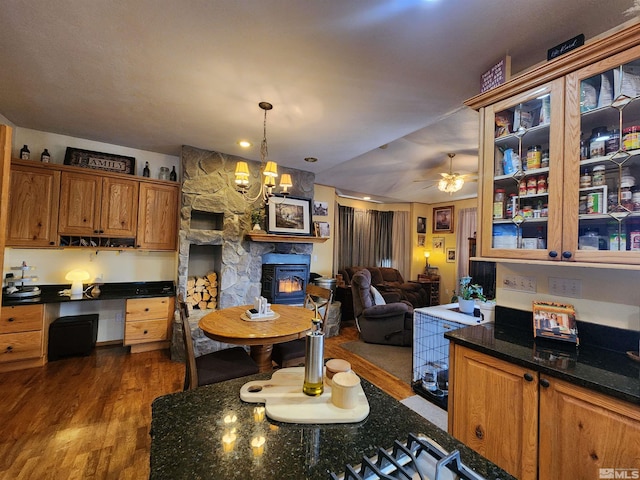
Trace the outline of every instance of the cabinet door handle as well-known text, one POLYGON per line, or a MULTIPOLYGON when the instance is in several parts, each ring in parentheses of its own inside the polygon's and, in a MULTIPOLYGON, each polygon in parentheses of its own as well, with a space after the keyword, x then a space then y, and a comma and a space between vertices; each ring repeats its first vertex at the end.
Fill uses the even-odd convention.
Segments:
POLYGON ((529 382, 533 381, 534 377, 529 373, 528 372, 523 375, 525 376, 523 376, 526 381, 529 382))
POLYGON ((146 334, 144 335, 148 334, 148 330, 144 330, 143 334, 146 334))
POLYGON ((9 347, 8 345, 5 351, 7 353, 12 353, 10 352, 14 349, 13 348, 10 344, 9 347))
POLYGON ((11 317, 6 320, 9 322, 13 322, 15 320, 14 317, 11 317))
POLYGON ((572 253, 569 251, 564 251, 562 254, 563 258, 568 259, 570 259, 572 257, 572 253))
POLYGON ((149 308, 145 308, 145 312, 148 312, 149 310, 149 308))
POLYGON ((552 258, 556 258, 558 255, 557 251, 553 250, 551 250, 550 252, 549 250, 548 256, 552 258))
POLYGON ((483 439, 484 435, 484 432, 481 426, 479 425, 477 425, 475 430, 475 434, 478 439, 483 439))
POLYGON ((547 388, 550 386, 550 382, 547 379, 543 378, 539 380, 539 382, 542 387, 547 388))

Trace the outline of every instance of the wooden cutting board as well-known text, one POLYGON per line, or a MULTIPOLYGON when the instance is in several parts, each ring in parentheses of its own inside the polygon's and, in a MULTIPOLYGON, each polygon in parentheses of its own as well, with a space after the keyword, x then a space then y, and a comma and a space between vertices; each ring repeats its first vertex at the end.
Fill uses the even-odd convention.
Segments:
POLYGON ((274 420, 289 423, 314 424, 341 423, 354 423, 365 419, 369 413, 369 404, 361 385, 357 385, 358 393, 357 406, 352 409, 343 409, 335 406, 331 401, 331 387, 325 383, 323 395, 313 397, 302 393, 304 378, 304 367, 294 367, 281 369, 274 372, 270 380, 251 381, 241 386, 240 397, 243 401, 251 403, 264 403, 266 416, 274 420))

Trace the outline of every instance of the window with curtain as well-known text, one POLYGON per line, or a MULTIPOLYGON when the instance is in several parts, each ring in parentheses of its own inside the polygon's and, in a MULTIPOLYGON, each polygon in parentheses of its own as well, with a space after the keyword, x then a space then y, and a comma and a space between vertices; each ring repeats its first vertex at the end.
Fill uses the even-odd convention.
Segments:
POLYGON ((371 266, 384 266, 389 267, 394 264, 394 229, 396 236, 398 233, 394 222, 395 214, 401 212, 356 209, 352 207, 338 205, 337 213, 335 271, 354 265, 371 266))

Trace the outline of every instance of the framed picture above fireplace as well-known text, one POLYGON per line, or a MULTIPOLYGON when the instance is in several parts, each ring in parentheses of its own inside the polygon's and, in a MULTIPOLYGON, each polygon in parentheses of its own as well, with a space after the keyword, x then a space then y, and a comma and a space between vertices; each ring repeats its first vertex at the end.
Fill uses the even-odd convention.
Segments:
POLYGON ((266 208, 267 212, 267 232, 273 234, 300 235, 311 235, 311 199, 291 197, 276 196, 270 198, 266 208))

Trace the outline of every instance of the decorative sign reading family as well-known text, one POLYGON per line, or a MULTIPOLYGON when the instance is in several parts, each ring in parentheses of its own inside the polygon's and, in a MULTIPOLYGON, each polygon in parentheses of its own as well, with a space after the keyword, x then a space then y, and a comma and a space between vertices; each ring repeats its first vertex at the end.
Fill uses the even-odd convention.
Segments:
POLYGON ((135 157, 124 156, 85 150, 75 148, 67 147, 64 162, 65 165, 69 165, 106 171, 135 175, 135 157))

